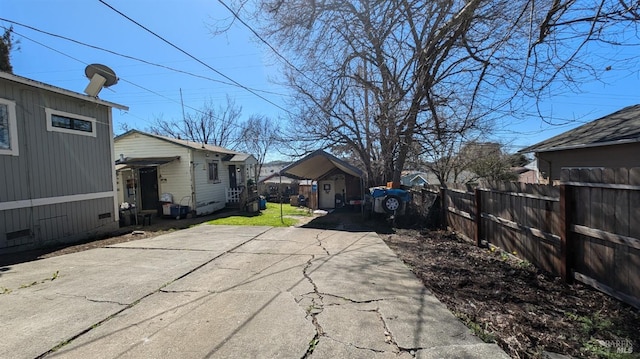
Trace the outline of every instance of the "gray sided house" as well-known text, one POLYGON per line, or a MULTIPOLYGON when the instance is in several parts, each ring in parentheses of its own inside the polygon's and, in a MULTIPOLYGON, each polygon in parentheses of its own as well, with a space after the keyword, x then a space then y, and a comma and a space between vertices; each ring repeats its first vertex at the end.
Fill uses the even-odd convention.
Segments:
POLYGON ((189 207, 189 211, 196 215, 207 215, 228 206, 241 207, 246 199, 247 180, 254 178, 258 162, 253 155, 238 152, 216 146, 151 134, 136 130, 131 130, 115 138, 115 146, 118 199, 119 203, 135 204, 136 210, 161 215, 167 215, 165 206, 169 202, 184 207, 189 207))
POLYGON ((128 109, 126 107, 0 71, 0 253, 30 249, 77 241, 110 232, 118 228, 118 215, 115 183, 111 108, 128 109))
POLYGON ((410 187, 414 187, 418 186, 418 187, 431 184, 435 182, 438 183, 437 178, 433 179, 429 179, 429 174, 427 173, 412 172, 402 176, 401 179, 401 185, 410 187))
POLYGON ((565 167, 587 167, 628 168, 640 166, 640 105, 630 106, 561 134, 521 150, 520 153, 535 153, 540 174, 543 178, 541 182, 559 181, 561 169, 565 167))

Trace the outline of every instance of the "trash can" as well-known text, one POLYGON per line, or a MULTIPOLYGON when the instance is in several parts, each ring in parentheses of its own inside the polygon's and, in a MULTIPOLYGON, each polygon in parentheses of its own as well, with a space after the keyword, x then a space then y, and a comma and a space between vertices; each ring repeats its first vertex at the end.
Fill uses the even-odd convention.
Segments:
POLYGON ((266 210, 267 205, 266 207, 267 202, 266 198, 264 196, 260 196, 259 203, 259 209, 262 210, 266 210))
POLYGON ((187 215, 189 211, 189 207, 188 206, 184 206, 173 204, 170 207, 170 213, 171 217, 178 219, 182 218, 186 218, 187 215))

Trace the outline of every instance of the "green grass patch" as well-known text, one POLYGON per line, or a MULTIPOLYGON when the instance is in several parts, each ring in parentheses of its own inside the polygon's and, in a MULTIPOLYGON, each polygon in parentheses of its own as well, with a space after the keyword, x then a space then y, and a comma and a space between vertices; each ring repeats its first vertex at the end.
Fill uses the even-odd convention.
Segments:
POLYGON ((295 217, 312 216, 306 210, 286 204, 282 204, 282 220, 281 217, 281 209, 280 204, 272 203, 267 203, 267 208, 258 214, 251 214, 231 216, 217 219, 207 222, 207 224, 216 225, 232 225, 255 226, 262 226, 285 227, 295 225, 298 221, 295 217))

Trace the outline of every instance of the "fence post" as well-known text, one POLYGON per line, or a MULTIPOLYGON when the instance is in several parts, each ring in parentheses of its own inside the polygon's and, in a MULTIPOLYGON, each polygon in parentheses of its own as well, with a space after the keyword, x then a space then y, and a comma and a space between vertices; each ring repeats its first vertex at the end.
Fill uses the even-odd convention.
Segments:
POLYGON ((446 188, 441 186, 440 191, 441 212, 441 220, 442 228, 445 229, 447 228, 447 214, 448 208, 447 210, 446 195, 446 188))
POLYGON ((572 220, 571 215, 572 211, 571 204, 573 199, 571 198, 572 194, 571 186, 563 184, 559 185, 560 197, 559 233, 561 238, 560 245, 560 257, 561 261, 560 274, 563 280, 567 283, 573 283, 573 277, 571 273, 573 266, 573 249, 571 227, 572 220))
POLYGON ((482 208, 481 191, 477 186, 474 190, 475 214, 475 226, 476 224, 475 233, 475 241, 477 246, 480 247, 482 246, 482 208))

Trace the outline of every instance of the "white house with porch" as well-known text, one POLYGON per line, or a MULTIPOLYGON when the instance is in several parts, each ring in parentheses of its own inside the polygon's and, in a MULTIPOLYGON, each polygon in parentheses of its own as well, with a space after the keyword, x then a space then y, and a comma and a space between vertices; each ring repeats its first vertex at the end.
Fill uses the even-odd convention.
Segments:
POLYGON ((252 178, 257 166, 257 159, 252 155, 226 149, 221 147, 147 133, 137 130, 131 130, 115 138, 114 143, 116 162, 118 202, 132 204, 140 212, 164 214, 163 205, 171 202, 182 207, 189 207, 189 212, 198 215, 209 214, 224 208, 228 205, 241 207, 243 195, 248 180, 252 178))

